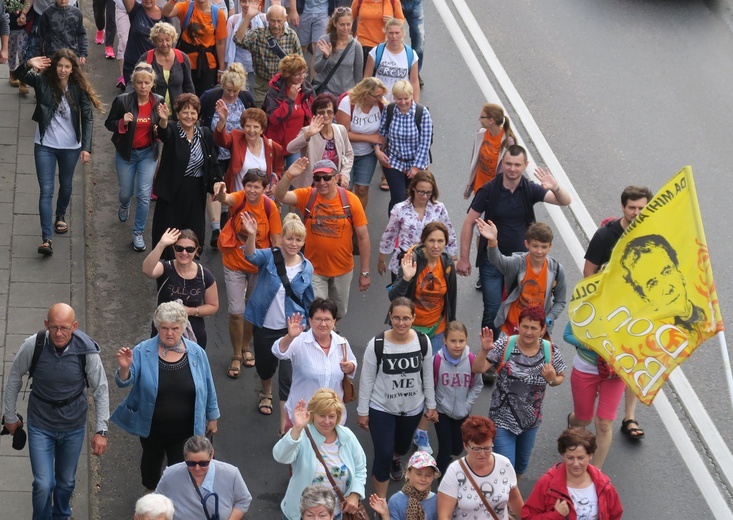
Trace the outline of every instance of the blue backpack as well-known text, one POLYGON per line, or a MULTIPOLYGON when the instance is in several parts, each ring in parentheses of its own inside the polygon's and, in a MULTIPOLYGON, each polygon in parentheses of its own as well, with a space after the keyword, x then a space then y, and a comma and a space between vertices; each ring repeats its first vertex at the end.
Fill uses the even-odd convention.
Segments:
MULTIPOLYGON (((374 72, 376 73, 383 56, 386 46, 386 42, 377 45, 375 53, 375 59, 374 72)), ((410 46, 405 44, 405 48, 407 56, 408 68, 408 79, 409 77, 409 71, 414 61, 414 57, 415 55, 414 51, 410 46)))
MULTIPOLYGON (((189 24, 192 16, 195 2, 195 0, 190 0, 189 7, 185 18, 183 23, 181 27, 181 31, 185 30, 189 24)), ((219 9, 218 6, 211 4, 211 12, 212 20, 214 31, 216 31, 218 22, 218 13, 219 9)))

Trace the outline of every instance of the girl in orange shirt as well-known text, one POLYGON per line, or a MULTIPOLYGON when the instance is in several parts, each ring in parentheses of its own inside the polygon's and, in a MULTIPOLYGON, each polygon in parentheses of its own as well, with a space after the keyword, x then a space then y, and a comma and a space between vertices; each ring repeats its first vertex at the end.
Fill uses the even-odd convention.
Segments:
POLYGON ((385 41, 385 37, 384 28, 387 21, 392 18, 396 18, 400 20, 404 23, 405 19, 402 9, 400 0, 354 0, 351 7, 356 28, 355 34, 356 38, 362 46, 365 64, 372 48, 385 41))

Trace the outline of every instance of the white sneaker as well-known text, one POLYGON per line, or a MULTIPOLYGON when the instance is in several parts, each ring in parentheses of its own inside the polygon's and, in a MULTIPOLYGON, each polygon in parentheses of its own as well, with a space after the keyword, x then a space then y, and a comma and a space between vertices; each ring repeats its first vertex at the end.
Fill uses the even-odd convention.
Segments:
POLYGON ((146 246, 144 241, 142 232, 133 232, 133 249, 138 252, 146 251, 146 246))

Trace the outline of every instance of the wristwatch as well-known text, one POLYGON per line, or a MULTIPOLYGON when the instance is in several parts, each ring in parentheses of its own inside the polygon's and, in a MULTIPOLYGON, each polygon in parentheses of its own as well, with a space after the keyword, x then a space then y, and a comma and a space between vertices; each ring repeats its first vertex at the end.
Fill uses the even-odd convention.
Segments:
POLYGON ((105 430, 100 430, 95 433, 96 435, 100 435, 106 438, 107 436, 107 431, 105 430))
POLYGON ((370 276, 370 272, 360 272, 361 276, 369 278, 370 276))

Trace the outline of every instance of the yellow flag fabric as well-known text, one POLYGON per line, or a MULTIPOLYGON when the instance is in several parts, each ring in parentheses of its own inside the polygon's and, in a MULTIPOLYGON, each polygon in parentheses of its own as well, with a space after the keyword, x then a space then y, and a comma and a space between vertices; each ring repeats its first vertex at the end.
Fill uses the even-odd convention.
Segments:
POLYGON ((690 356, 701 343, 724 329, 721 316, 691 168, 688 166, 675 175, 652 199, 619 239, 605 269, 577 283, 568 308, 575 337, 606 360, 644 403, 649 405, 672 371, 690 356))

